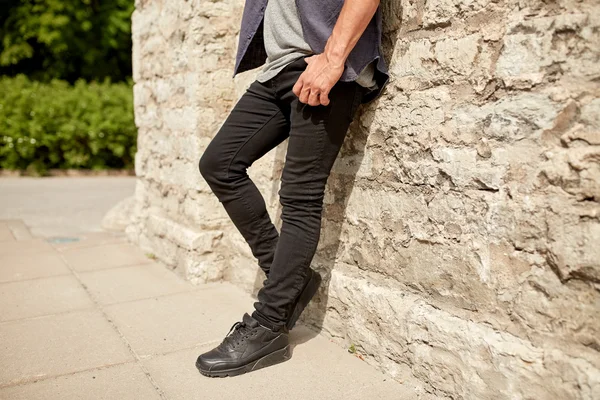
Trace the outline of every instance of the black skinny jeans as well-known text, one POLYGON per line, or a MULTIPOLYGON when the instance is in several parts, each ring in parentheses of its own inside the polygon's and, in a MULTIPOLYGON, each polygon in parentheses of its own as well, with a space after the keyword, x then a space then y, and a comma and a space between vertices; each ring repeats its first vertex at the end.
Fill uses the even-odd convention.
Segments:
POLYGON ((354 82, 339 82, 331 89, 329 106, 311 106, 301 103, 291 90, 306 66, 306 62, 302 58, 289 65, 274 78, 264 83, 255 81, 241 98, 202 156, 199 165, 201 173, 250 247, 267 279, 259 292, 253 317, 266 327, 277 328, 285 324, 302 289, 320 237, 321 218, 325 186, 333 164, 342 145, 349 125, 362 99, 364 89, 354 82), (247 174, 247 168, 288 137, 289 141, 279 194, 282 207, 282 227, 279 235, 269 216, 263 197, 247 174))

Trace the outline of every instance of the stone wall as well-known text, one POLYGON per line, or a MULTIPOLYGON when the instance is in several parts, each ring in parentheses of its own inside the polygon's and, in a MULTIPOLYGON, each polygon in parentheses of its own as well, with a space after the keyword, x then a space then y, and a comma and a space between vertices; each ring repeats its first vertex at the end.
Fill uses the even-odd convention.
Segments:
MULTIPOLYGON (((303 319, 344 346, 353 345, 364 359, 415 389, 415 398, 466 399, 600 399, 600 5, 599 1, 474 0, 383 0, 385 33, 384 48, 393 78, 380 99, 360 109, 328 184, 321 240, 313 265, 325 276, 325 285, 303 319)), ((247 246, 198 172, 198 159, 235 102, 255 76, 255 70, 231 80, 243 0, 138 0, 133 18, 136 123, 139 128, 134 222, 126 229, 131 238, 187 278, 197 282, 228 280, 254 292, 263 278, 247 246)), ((249 169, 264 195, 274 220, 279 221, 278 182, 285 153, 285 143, 249 169)))

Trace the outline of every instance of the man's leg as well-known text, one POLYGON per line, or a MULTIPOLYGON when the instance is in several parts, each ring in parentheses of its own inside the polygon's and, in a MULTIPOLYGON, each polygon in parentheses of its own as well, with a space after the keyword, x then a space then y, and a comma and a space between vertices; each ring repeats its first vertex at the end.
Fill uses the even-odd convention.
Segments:
MULTIPOLYGON (((253 316, 245 314, 240 322, 236 323, 220 345, 198 357, 195 365, 201 373, 208 376, 232 376, 285 361, 291 357, 288 332, 291 314, 298 315, 315 291, 306 291, 312 281, 309 266, 319 239, 321 214, 325 183, 341 146, 355 110, 361 100, 362 92, 356 83, 340 83, 333 88, 330 95, 331 103, 329 107, 312 107, 300 104, 291 89, 307 63, 301 60, 291 64, 270 82, 284 117, 278 125, 291 121, 290 138, 280 193, 283 210, 283 225, 265 286, 260 291, 253 316)), ((256 219, 243 214, 254 213, 240 195, 236 195, 227 190, 219 195, 225 205, 230 197, 237 205, 228 211, 234 220, 241 221, 242 228, 248 229, 249 243, 259 231, 250 226, 256 219)), ((216 192, 231 184, 226 173, 220 180, 212 178, 211 185, 216 192)), ((220 162, 219 158, 201 162, 201 169, 207 168, 220 162)), ((242 121, 229 123, 235 130, 246 123, 242 121)), ((258 110, 250 103, 250 109, 240 115, 252 114, 258 110)), ((230 153, 222 150, 211 154, 230 153)), ((279 114, 275 113, 270 118, 278 118, 279 114)), ((267 112, 265 120, 271 121, 267 112)), ((222 147, 217 140, 215 146, 222 147)))
POLYGON ((289 88, 291 128, 280 193, 280 201, 282 205, 282 228, 268 279, 265 285, 259 292, 253 317, 262 324, 273 328, 277 328, 286 324, 300 293, 307 282, 310 264, 316 250, 320 235, 322 209, 325 186, 331 169, 344 140, 349 125, 362 98, 362 88, 354 82, 340 82, 336 84, 329 95, 331 102, 328 107, 320 106, 314 107, 300 103, 291 91, 298 75, 290 71, 281 76, 280 83, 289 88))
MULTIPOLYGON (((269 81, 265 85, 255 82, 238 103, 219 132, 208 147, 200 162, 200 169, 203 175, 250 246, 262 269, 268 276, 278 238, 278 234, 269 217, 262 196, 246 174, 246 168, 286 138, 289 134, 289 113, 282 113, 272 91, 273 82, 269 81)), ((248 314, 244 314, 241 321, 236 323, 220 344, 211 350, 202 354, 197 358, 196 366, 203 375, 214 377, 232 376, 285 361, 291 357, 288 329, 276 330, 263 326, 248 314)))
POLYGON ((254 82, 238 102, 221 128, 204 153, 199 164, 201 173, 250 247, 262 270, 268 275, 278 238, 278 233, 269 216, 262 195, 248 176, 246 171, 249 166, 288 137, 289 133, 289 122, 276 103, 269 82, 264 84, 254 82))

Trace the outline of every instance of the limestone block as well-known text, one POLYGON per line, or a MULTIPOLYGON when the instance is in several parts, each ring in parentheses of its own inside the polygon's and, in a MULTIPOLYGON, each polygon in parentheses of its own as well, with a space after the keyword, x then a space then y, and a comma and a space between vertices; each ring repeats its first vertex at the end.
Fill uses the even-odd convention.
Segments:
POLYGON ((133 88, 134 96, 134 106, 136 110, 146 106, 150 104, 153 100, 153 94, 151 88, 145 83, 140 82, 135 84, 133 88))
POLYGON ((332 173, 345 174, 349 174, 358 178, 366 178, 372 176, 372 170, 373 166, 372 153, 368 152, 349 156, 344 156, 343 154, 337 158, 332 169, 332 173))
MULTIPOLYGON (((600 99, 595 99, 581 107, 581 121, 587 125, 593 130, 600 131, 600 99)), ((599 144, 597 143, 589 143, 592 144, 599 144)))
POLYGON ((159 176, 160 181, 178 187, 188 190, 188 189, 201 190, 204 184, 198 168, 198 162, 194 163, 179 159, 175 159, 170 163, 161 165, 159 176))
POLYGON ((142 57, 147 57, 152 55, 155 53, 159 53, 165 50, 165 42, 164 38, 158 35, 152 35, 147 38, 143 43, 142 48, 141 46, 142 57))
POLYGON ((208 188, 199 193, 194 191, 190 191, 181 203, 179 210, 195 226, 199 228, 210 228, 231 223, 223 207, 215 196, 208 188))
POLYGON ((188 134, 176 132, 168 132, 165 130, 160 130, 152 135, 155 142, 155 149, 156 153, 161 155, 166 159, 175 160, 180 159, 186 163, 195 164, 196 171, 198 171, 198 164, 201 156, 207 144, 205 139, 192 134, 188 134))
POLYGON ((520 140, 539 132, 543 129, 550 129, 557 114, 560 106, 554 103, 546 96, 542 94, 532 94, 524 93, 512 97, 508 97, 493 103, 488 103, 482 106, 458 106, 452 111, 453 125, 456 131, 462 131, 469 130, 480 135, 485 135, 486 138, 504 141, 511 141, 520 140))
POLYGON ((175 2, 164 2, 161 6, 160 13, 157 18, 155 22, 161 35, 166 39, 169 39, 173 33, 177 30, 178 26, 180 26, 179 15, 179 4, 175 2))
POLYGON ((564 348, 570 350, 580 348, 596 349, 600 347, 598 339, 600 332, 600 321, 593 316, 597 313, 597 306, 594 299, 593 288, 581 281, 574 280, 563 283, 551 268, 545 268, 533 267, 529 273, 523 276, 523 282, 519 285, 517 290, 501 292, 503 300, 510 302, 514 321, 521 327, 515 326, 514 333, 519 334, 527 333, 535 343, 554 342, 561 343, 564 348))
POLYGON ((173 132, 186 133, 190 134, 194 132, 194 127, 198 124, 199 118, 197 107, 187 106, 180 108, 170 108, 162 107, 162 112, 165 124, 163 128, 173 132))
POLYGON ((150 128, 161 129, 163 126, 162 113, 160 109, 154 105, 143 107, 138 107, 135 111, 134 118, 135 116, 135 123, 138 128, 143 128, 152 129, 150 128))
POLYGON ((566 223, 565 219, 553 218, 549 222, 549 247, 548 260, 558 273, 562 280, 573 278, 583 279, 593 281, 600 281, 600 247, 595 239, 600 232, 600 225, 592 220, 575 223, 566 223))
POLYGON ((516 34, 514 35, 509 35, 504 38, 504 46, 500 57, 497 62, 496 69, 496 73, 508 86, 529 84, 533 85, 541 83, 544 77, 543 67, 547 66, 547 62, 545 58, 550 49, 550 43, 547 38, 532 35, 516 34))
POLYGON ((266 278, 266 276, 260 269, 255 262, 245 256, 231 255, 228 261, 230 265, 224 274, 223 279, 229 282, 231 282, 248 292, 253 294, 257 293, 266 278))
POLYGON ((434 79, 434 73, 429 66, 434 58, 432 44, 429 40, 421 39, 408 43, 400 42, 398 51, 399 50, 390 69, 396 80, 400 80, 404 77, 410 76, 425 80, 429 80, 434 79))
POLYGON ((169 238, 177 245, 191 251, 194 251, 201 254, 213 252, 213 249, 217 247, 222 237, 223 233, 219 231, 197 231, 176 222, 171 219, 154 214, 149 216, 148 223, 148 227, 154 236, 169 238))
POLYGON ((516 396, 542 398, 580 398, 591 399, 599 384, 600 371, 597 360, 568 356, 559 348, 534 346, 531 342, 477 323, 467 321, 433 307, 406 292, 371 284, 366 280, 334 272, 330 283, 328 295, 337 298, 343 306, 364 311, 354 313, 346 319, 345 330, 361 338, 360 345, 376 359, 366 358, 367 362, 376 363, 382 354, 373 350, 382 346, 391 349, 398 345, 398 351, 385 351, 386 357, 391 355, 412 366, 413 374, 428 382, 433 392, 441 394, 455 393, 466 399, 510 398, 516 396), (557 372, 565 379, 559 380, 544 380, 557 372), (541 359, 557 360, 550 369, 541 359), (377 317, 368 317, 375 309, 377 317), (580 392, 579 387, 582 383, 586 387, 580 392), (564 368, 562 374, 554 368, 564 368))
POLYGON ((575 196, 578 200, 597 199, 600 195, 600 185, 598 179, 600 175, 599 161, 600 151, 595 145, 590 147, 572 148, 565 150, 547 151, 544 156, 548 157, 546 162, 542 164, 541 172, 549 183, 558 187, 575 196))
POLYGON ((183 269, 185 278, 196 284, 201 284, 223 280, 224 272, 228 269, 228 263, 223 261, 220 256, 203 254, 204 255, 198 255, 193 252, 183 252, 178 263, 178 268, 183 269))
POLYGON ((477 65, 476 60, 479 50, 479 43, 481 39, 479 35, 472 35, 458 39, 444 39, 436 42, 435 47, 435 57, 442 67, 447 68, 458 74, 465 75, 470 75, 474 70, 477 65))
POLYGON ((437 26, 444 26, 449 25, 451 20, 456 14, 459 11, 454 2, 446 0, 435 0, 431 2, 427 2, 423 14, 423 23, 424 27, 437 26))
POLYGON ((136 36, 144 36, 152 33, 153 27, 156 23, 159 17, 160 9, 158 2, 154 1, 147 1, 143 6, 136 4, 136 8, 132 16, 132 33, 136 36))

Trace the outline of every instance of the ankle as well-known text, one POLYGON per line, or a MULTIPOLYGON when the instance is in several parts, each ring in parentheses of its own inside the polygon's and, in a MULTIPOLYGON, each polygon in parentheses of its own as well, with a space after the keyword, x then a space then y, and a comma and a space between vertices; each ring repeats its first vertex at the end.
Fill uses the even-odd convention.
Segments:
POLYGON ((279 324, 274 324, 267 320, 261 316, 255 311, 252 315, 252 319, 253 317, 259 324, 261 326, 266 329, 270 330, 273 332, 285 332, 285 323, 279 324))

